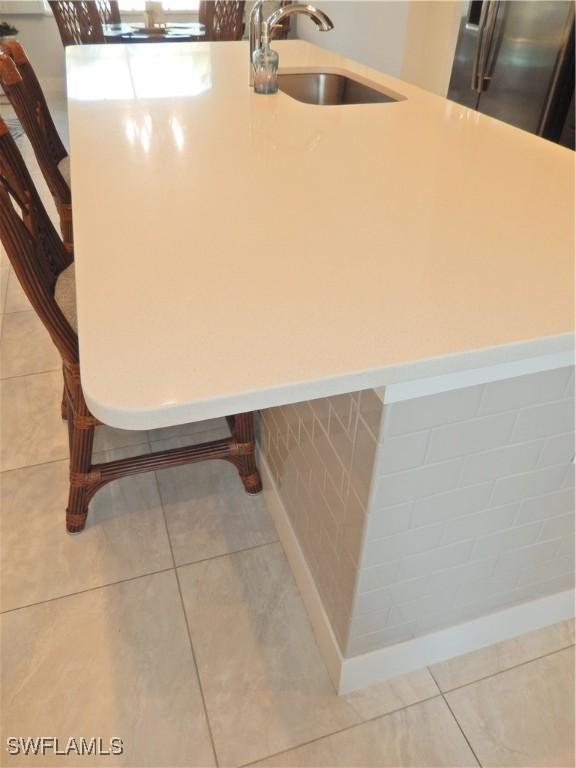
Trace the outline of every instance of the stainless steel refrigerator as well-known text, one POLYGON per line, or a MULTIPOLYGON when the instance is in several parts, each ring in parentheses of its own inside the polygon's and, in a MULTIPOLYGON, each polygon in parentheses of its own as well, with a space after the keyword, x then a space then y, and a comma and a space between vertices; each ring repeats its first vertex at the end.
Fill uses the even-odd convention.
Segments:
POLYGON ((574 148, 574 3, 561 0, 474 0, 465 3, 447 98, 521 128, 574 148))

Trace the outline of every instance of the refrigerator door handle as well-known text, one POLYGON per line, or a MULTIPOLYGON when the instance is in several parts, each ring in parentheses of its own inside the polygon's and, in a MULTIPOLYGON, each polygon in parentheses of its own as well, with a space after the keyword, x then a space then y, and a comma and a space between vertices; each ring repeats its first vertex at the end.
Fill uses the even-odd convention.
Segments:
POLYGON ((478 37, 472 67, 471 89, 478 92, 478 76, 480 65, 481 54, 483 46, 484 35, 487 17, 487 10, 491 0, 485 0, 483 1, 477 29, 478 37))
POLYGON ((488 87, 490 79, 488 67, 496 25, 500 0, 488 0, 485 3, 486 9, 483 5, 481 22, 479 26, 479 37, 473 71, 473 82, 472 86, 475 91, 480 94, 485 91, 488 87))

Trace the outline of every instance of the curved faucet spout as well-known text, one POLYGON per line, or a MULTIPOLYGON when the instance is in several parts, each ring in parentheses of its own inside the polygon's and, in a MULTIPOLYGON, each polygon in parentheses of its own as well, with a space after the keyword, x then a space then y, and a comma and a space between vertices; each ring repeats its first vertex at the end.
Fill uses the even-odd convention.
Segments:
POLYGON ((250 14, 250 86, 253 86, 254 80, 253 57, 254 51, 262 45, 263 26, 268 39, 270 38, 270 33, 274 26, 278 25, 286 18, 292 15, 301 14, 307 16, 316 24, 320 31, 326 32, 332 30, 334 25, 327 15, 313 6, 300 3, 293 3, 280 8, 272 13, 264 22, 262 18, 262 7, 264 0, 256 0, 250 14))
POLYGON ((297 4, 292 4, 280 8, 271 14, 266 21, 270 28, 280 23, 286 18, 295 14, 300 14, 308 16, 319 28, 319 30, 324 32, 332 30, 334 26, 330 18, 322 11, 311 5, 297 4))

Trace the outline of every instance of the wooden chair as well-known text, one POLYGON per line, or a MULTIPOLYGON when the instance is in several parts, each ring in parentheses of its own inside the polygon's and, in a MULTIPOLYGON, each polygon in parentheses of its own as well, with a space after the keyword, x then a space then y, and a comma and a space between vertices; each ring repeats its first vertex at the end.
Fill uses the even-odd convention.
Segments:
POLYGON ((0 84, 5 92, 31 144, 39 165, 58 210, 62 235, 66 248, 72 252, 73 241, 69 157, 54 124, 43 93, 33 69, 21 45, 15 40, 10 40, 0 44, 0 84))
POLYGON ((199 7, 199 22, 205 25, 206 33, 202 40, 209 41, 234 41, 242 39, 244 31, 244 14, 245 2, 236 0, 201 0, 199 7))
POLYGON ((0 117, 0 237, 14 270, 31 304, 48 331, 62 358, 67 404, 70 456, 69 496, 66 514, 66 528, 71 533, 81 532, 85 525, 90 501, 96 492, 106 484, 124 476, 201 461, 218 459, 230 462, 237 468, 246 492, 254 494, 261 490, 261 482, 255 459, 255 444, 252 412, 227 418, 232 432, 230 437, 185 447, 101 463, 93 463, 92 454, 95 427, 100 423, 89 411, 83 396, 80 373, 75 300, 74 265, 71 254, 65 249, 44 208, 19 151, 4 122, 0 117))
POLYGON ((57 24, 62 41, 64 46, 85 44, 102 43, 106 42, 104 37, 101 18, 98 5, 94 0, 49 0, 49 4, 57 24))
POLYGON ((99 16, 102 24, 121 24, 121 15, 118 0, 95 0, 99 16))

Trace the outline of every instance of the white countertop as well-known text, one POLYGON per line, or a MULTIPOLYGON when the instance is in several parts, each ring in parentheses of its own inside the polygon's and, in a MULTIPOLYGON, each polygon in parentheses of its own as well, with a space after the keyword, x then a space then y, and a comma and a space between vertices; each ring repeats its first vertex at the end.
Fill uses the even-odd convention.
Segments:
POLYGON ((405 98, 395 103, 327 107, 303 104, 282 93, 259 97, 249 87, 247 43, 191 43, 68 47, 67 63, 78 308, 82 380, 88 406, 100 420, 121 428, 146 429, 487 366, 512 360, 566 353, 572 346, 574 197, 572 152, 302 41, 277 42, 281 71, 316 68, 349 71, 405 98))

